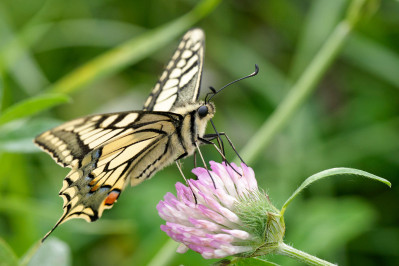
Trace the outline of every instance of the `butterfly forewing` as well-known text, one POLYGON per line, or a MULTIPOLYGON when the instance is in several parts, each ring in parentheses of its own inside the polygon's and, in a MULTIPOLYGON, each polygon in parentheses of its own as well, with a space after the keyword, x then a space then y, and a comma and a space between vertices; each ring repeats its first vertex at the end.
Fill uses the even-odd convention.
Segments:
POLYGON ((35 138, 34 142, 41 148, 52 156, 57 163, 64 167, 74 168, 79 166, 79 164, 84 157, 86 155, 95 148, 102 145, 107 142, 124 134, 129 133, 124 126, 134 122, 138 115, 138 112, 124 112, 122 113, 100 115, 95 115, 77 119, 71 121, 63 124, 51 130, 45 132, 35 138))
POLYGON ((177 49, 166 67, 157 83, 144 105, 143 110, 156 111, 171 111, 175 108, 183 105, 189 102, 194 102, 198 101, 203 63, 204 46, 205 36, 201 29, 192 29, 184 35, 177 49))

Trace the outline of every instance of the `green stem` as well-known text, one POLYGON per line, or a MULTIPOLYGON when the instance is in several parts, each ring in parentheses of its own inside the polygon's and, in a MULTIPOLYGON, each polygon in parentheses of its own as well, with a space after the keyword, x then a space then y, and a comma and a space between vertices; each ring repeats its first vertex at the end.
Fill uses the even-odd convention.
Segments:
POLYGON ((24 255, 20 260, 19 264, 20 266, 24 266, 28 265, 32 258, 36 253, 40 247, 41 247, 42 243, 41 241, 37 241, 24 255))
POLYGON ((159 266, 168 265, 170 264, 170 260, 176 255, 176 250, 178 246, 178 243, 171 239, 168 239, 167 241, 147 265, 152 266, 159 266))
POLYGON ((320 50, 306 69, 303 74, 292 88, 286 97, 277 108, 273 114, 269 117, 250 141, 241 153, 240 153, 247 163, 252 162, 267 146, 276 134, 284 127, 315 88, 317 84, 324 74, 332 62, 336 57, 348 35, 354 26, 345 21, 339 23, 320 50))
POLYGON ((126 67, 143 59, 147 56, 159 49, 177 37, 183 32, 192 26, 201 19, 213 11, 222 0, 203 0, 192 10, 183 16, 161 26, 157 28, 144 33, 97 57, 65 76, 52 85, 47 90, 52 92, 63 93, 70 93, 75 91, 94 82, 109 76, 126 67))
POLYGON ((302 251, 296 249, 282 242, 276 252, 278 254, 287 256, 309 265, 320 265, 327 266, 336 265, 311 255, 302 251))
POLYGON ((255 135, 244 148, 240 153, 247 163, 253 162, 258 156, 268 145, 275 136, 288 122, 314 90, 317 84, 323 76, 332 62, 337 56, 350 33, 355 27, 359 21, 364 16, 368 16, 376 12, 378 5, 375 0, 352 0, 349 7, 345 18, 337 25, 324 44, 315 56, 296 83, 292 88, 286 97, 268 119, 264 123, 255 135))

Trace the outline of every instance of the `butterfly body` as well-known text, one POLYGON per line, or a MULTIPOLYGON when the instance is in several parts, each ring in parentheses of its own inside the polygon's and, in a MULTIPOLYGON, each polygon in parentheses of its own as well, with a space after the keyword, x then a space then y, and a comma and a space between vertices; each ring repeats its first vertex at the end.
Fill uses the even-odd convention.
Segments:
MULTIPOLYGON (((46 142, 52 143, 56 146, 68 146, 69 142, 76 143, 75 135, 80 131, 70 134, 71 127, 75 129, 83 129, 83 134, 80 140, 91 151, 75 162, 71 161, 71 171, 64 180, 60 194, 63 198, 65 211, 68 215, 64 220, 80 217, 90 222, 97 220, 101 216, 104 209, 112 207, 121 192, 128 183, 134 186, 149 178, 157 171, 179 159, 193 154, 196 148, 196 144, 204 134, 207 122, 214 116, 215 106, 211 103, 205 104, 200 102, 188 104, 177 109, 173 112, 150 112, 142 111, 104 115, 100 118, 92 116, 72 121, 44 133, 36 138, 35 142, 42 148, 46 142), (88 141, 111 136, 108 132, 113 132, 111 139, 104 144, 97 146, 88 141), (104 128, 94 134, 87 134, 87 124, 91 124, 93 128, 104 128), (208 111, 202 118, 197 109, 202 106, 206 106, 208 111), (130 116, 130 121, 120 117, 130 116), (118 131, 123 126, 124 131, 118 131), (134 120, 132 114, 136 114, 134 120)), ((51 155, 52 146, 47 146, 47 150, 51 155)), ((61 161, 66 162, 72 160, 66 157, 61 161)))

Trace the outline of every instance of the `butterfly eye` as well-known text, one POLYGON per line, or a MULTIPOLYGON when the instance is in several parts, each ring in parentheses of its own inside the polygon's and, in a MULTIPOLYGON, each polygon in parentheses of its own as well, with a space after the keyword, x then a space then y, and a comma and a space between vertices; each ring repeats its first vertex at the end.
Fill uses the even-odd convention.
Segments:
POLYGON ((205 105, 204 105, 198 108, 198 114, 200 117, 201 118, 205 117, 208 113, 208 107, 205 105))

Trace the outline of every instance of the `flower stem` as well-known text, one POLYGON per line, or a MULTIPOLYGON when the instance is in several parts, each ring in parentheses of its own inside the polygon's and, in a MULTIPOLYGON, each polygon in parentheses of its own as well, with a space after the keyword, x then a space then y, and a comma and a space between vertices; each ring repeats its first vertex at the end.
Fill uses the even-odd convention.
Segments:
POLYGON ((168 239, 167 241, 162 247, 155 255, 152 259, 147 265, 152 266, 159 266, 168 265, 173 258, 177 253, 176 252, 177 246, 178 248, 178 243, 171 239, 168 239))
POLYGON ((313 91, 317 83, 326 71, 328 67, 336 56, 343 44, 351 29, 351 28, 346 21, 339 23, 321 49, 312 61, 303 74, 292 88, 289 93, 269 118, 262 126, 240 154, 245 159, 247 163, 255 161, 254 160, 270 142, 277 133, 284 127, 299 108, 313 91))
POLYGON ((348 14, 335 28, 296 83, 294 84, 289 93, 277 108, 265 122, 240 153, 247 163, 252 163, 271 141, 276 135, 289 121, 315 89, 317 84, 323 76, 331 64, 337 56, 346 40, 362 16, 362 11, 370 1, 364 0, 352 0, 351 4, 348 9, 348 14))
POLYGON ((302 251, 296 249, 282 242, 276 252, 278 254, 287 256, 307 264, 310 265, 324 265, 322 266, 329 265, 336 265, 311 255, 302 251))
POLYGON ((62 78, 46 89, 51 92, 64 93, 71 93, 87 85, 111 75, 118 71, 143 59, 172 40, 204 17, 211 13, 217 7, 221 0, 202 0, 191 11, 180 17, 157 28, 148 31, 137 37, 131 39, 109 51, 102 54, 88 62, 62 78))

